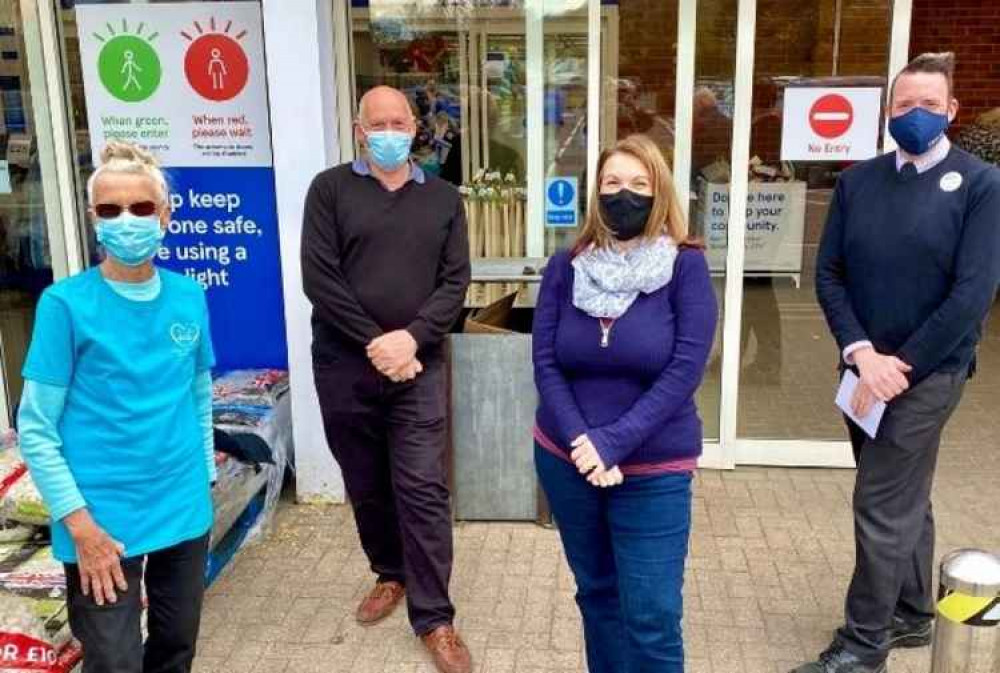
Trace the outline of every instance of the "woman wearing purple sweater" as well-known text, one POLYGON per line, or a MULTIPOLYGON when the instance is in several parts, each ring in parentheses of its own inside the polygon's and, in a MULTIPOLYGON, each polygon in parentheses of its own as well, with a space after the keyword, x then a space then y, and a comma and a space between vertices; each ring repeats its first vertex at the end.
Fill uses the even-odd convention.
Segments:
POLYGON ((600 156, 597 187, 584 228, 572 251, 556 254, 547 266, 537 304, 533 334, 534 368, 540 400, 535 427, 537 472, 552 509, 578 589, 576 597, 583 619, 590 673, 682 673, 684 664, 681 628, 683 575, 690 525, 692 473, 702 449, 702 428, 694 400, 711 347, 717 320, 717 305, 702 247, 690 241, 669 170, 660 151, 647 137, 631 136, 600 156))

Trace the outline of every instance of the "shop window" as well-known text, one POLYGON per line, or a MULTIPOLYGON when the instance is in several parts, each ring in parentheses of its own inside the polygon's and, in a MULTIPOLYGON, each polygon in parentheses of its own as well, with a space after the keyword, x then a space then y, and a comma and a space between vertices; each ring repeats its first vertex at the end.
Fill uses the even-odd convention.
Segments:
MULTIPOLYGON (((531 255, 550 254, 572 242, 585 205, 587 145, 587 25, 585 9, 544 16, 544 61, 535 76, 544 82, 543 110, 531 111, 528 105, 528 67, 526 14, 520 2, 494 2, 457 6, 404 4, 385 0, 353 3, 351 14, 353 85, 357 99, 376 85, 388 85, 402 90, 409 99, 419 126, 411 157, 416 164, 462 189, 469 215, 471 256, 474 260, 497 259, 519 260, 531 255), (544 153, 544 173, 533 179, 566 178, 577 189, 566 209, 576 214, 566 226, 547 226, 541 211, 533 222, 528 217, 529 114, 541 114, 544 131, 536 141, 537 151, 544 153), (533 249, 531 239, 540 242, 540 249, 533 249)), ((517 284, 476 284, 470 293, 469 305, 483 305, 519 288, 517 284)), ((613 9, 603 12, 609 22, 613 9)))
POLYGON ((49 205, 58 190, 47 124, 47 100, 31 93, 44 86, 41 73, 28 66, 38 60, 28 58, 29 49, 40 55, 41 47, 36 30, 29 30, 27 22, 32 20, 21 15, 21 4, 15 0, 0 0, 0 340, 3 378, 5 389, 0 404, 3 423, 12 423, 23 387, 21 371, 31 336, 36 305, 41 293, 54 279, 53 248, 50 230, 60 235, 58 221, 49 205))
MULTIPOLYGON (((694 193, 703 170, 728 183, 728 159, 732 145, 732 104, 735 51, 736 0, 701 1, 696 39, 698 56, 693 137, 678 139, 675 124, 678 21, 678 3, 658 0, 623 0, 601 3, 599 119, 588 119, 589 45, 587 5, 583 2, 554 11, 546 5, 541 64, 529 65, 529 18, 520 2, 487 2, 433 7, 382 0, 355 0, 351 9, 353 86, 357 97, 378 84, 400 88, 409 98, 420 128, 412 151, 415 163, 460 187, 465 196, 475 277, 478 262, 510 260, 509 271, 516 274, 535 263, 521 258, 551 254, 572 244, 587 208, 588 134, 595 134, 602 149, 636 132, 650 136, 671 165, 678 142, 686 142, 692 155, 691 174, 677 177, 692 184, 681 193, 694 193), (528 107, 528 90, 532 76, 539 79, 544 93, 539 110, 528 107), (528 208, 528 193, 540 194, 540 185, 546 192, 546 207, 528 208), (541 138, 529 139, 529 115, 540 115, 541 138), (542 154, 542 173, 530 175, 531 152, 542 154), (565 212, 549 217, 552 198, 565 212)), ((718 437, 721 349, 717 349, 703 395, 707 437, 718 437)), ((520 289, 519 302, 530 304, 530 294, 521 283, 473 283, 467 304, 471 307, 482 306, 520 289)), ((720 302, 724 285, 724 267, 714 275, 720 302)), ((699 220, 692 220, 692 232, 703 237, 699 220)))

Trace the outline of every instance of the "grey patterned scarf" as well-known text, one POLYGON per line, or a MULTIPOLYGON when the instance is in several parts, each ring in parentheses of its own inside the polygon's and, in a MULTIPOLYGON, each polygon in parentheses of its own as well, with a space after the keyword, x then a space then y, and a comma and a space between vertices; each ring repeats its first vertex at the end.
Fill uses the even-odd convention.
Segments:
POLYGON ((643 242, 626 252, 613 248, 589 248, 574 258, 572 262, 575 273, 573 292, 573 302, 576 307, 593 317, 616 319, 624 314, 641 293, 650 294, 667 285, 671 280, 678 251, 677 245, 670 237, 661 237, 649 242, 643 242))

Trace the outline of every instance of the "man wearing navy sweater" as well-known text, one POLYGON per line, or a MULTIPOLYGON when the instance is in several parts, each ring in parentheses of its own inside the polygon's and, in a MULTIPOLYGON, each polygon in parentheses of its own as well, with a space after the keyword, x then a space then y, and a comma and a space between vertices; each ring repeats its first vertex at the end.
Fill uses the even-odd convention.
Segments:
POLYGON ((846 620, 829 649, 815 662, 798 667, 794 673, 885 673, 888 653, 894 647, 919 647, 930 643, 934 607, 931 584, 934 547, 934 529, 930 493, 942 430, 958 404, 965 383, 975 370, 976 347, 1000 280, 1000 172, 950 144, 945 132, 959 105, 952 95, 953 54, 925 54, 912 61, 894 80, 889 99, 890 132, 900 149, 850 168, 838 180, 818 256, 816 285, 819 301, 842 353, 843 366, 855 369, 861 378, 852 406, 863 418, 878 400, 889 404, 874 440, 847 421, 858 469, 854 496, 856 564, 846 601, 846 620))

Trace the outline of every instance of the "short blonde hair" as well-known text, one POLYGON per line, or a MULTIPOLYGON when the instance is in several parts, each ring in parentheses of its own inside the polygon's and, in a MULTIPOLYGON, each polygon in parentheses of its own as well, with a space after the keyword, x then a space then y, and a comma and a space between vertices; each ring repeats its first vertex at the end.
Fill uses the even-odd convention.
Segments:
POLYGON ((167 203, 169 195, 169 188, 165 174, 153 154, 135 144, 117 141, 110 141, 100 154, 100 164, 87 181, 87 196, 89 205, 94 206, 94 193, 96 182, 101 175, 110 173, 117 174, 135 174, 146 175, 152 179, 160 193, 161 204, 167 203))
POLYGON ((573 249, 577 255, 592 245, 599 248, 610 247, 616 239, 613 231, 606 221, 600 205, 600 189, 605 167, 610 158, 619 154, 625 154, 638 160, 649 173, 653 189, 654 202, 650 216, 642 236, 649 239, 668 235, 679 245, 697 245, 694 241, 689 240, 687 224, 677 196, 672 173, 660 149, 648 136, 638 134, 627 137, 602 153, 597 166, 597 178, 594 182, 594 191, 591 195, 584 226, 573 249))

